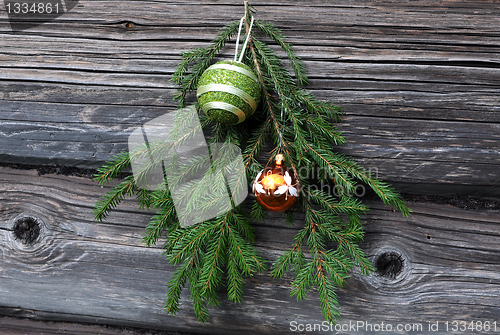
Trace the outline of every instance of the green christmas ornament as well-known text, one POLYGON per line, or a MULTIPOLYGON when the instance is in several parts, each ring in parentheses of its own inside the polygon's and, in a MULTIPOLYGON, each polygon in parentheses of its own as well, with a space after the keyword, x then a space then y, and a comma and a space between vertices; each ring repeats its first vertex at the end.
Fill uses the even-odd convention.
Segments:
MULTIPOLYGON (((241 62, 249 39, 250 33, 248 33, 247 38, 241 52, 239 60, 236 60, 238 49, 238 45, 243 19, 241 19, 236 46, 235 61, 221 61, 207 68, 200 78, 197 90, 197 96, 201 109, 213 120, 228 125, 234 125, 242 122, 256 111, 261 97, 261 87, 258 79, 250 67, 241 62)), ((253 24, 253 18, 250 27, 250 31, 253 24)))
POLYGON ((229 125, 241 123, 255 112, 260 101, 261 91, 260 85, 257 77, 248 66, 242 63, 233 61, 221 61, 211 66, 202 74, 197 91, 198 101, 203 111, 213 120, 229 125))

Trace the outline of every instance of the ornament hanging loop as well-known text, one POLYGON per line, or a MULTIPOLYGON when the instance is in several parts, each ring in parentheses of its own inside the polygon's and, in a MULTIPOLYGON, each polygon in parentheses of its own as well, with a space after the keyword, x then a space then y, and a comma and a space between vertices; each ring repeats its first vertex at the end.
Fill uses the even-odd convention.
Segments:
POLYGON ((285 129, 285 115, 287 112, 287 110, 282 100, 281 107, 281 121, 282 125, 280 130, 279 131, 279 135, 280 139, 278 147, 279 151, 277 152, 282 153, 283 151, 283 143, 284 139, 283 136, 285 129))
POLYGON ((240 21, 236 43, 236 48, 235 52, 234 61, 240 62, 241 63, 248 43, 251 31, 254 22, 254 18, 252 15, 251 20, 251 22, 246 39, 243 45, 240 55, 239 59, 237 58, 238 56, 238 50, 241 33, 243 24, 245 17, 242 17, 240 21))

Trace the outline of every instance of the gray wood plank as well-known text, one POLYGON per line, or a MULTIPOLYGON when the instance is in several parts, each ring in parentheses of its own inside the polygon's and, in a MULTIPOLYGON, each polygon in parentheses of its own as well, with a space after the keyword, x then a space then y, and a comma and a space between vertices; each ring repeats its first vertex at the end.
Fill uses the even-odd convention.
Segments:
MULTIPOLYGON (((296 324, 321 324, 322 320, 317 295, 313 292, 306 301, 298 302, 290 296, 290 277, 275 281, 265 273, 246 281, 244 302, 236 306, 224 300, 221 308, 212 310, 210 321, 202 325, 196 321, 189 304, 187 291, 182 296, 182 311, 176 316, 165 316, 162 309, 167 289, 167 281, 174 268, 165 262, 160 247, 145 248, 142 244, 143 231, 151 213, 138 211, 132 200, 127 200, 103 223, 93 222, 91 211, 93 204, 109 187, 97 188, 95 182, 84 178, 55 175, 38 176, 37 172, 0 168, 0 298, 1 314, 20 316, 41 320, 100 323, 175 331, 185 331, 215 334, 289 334, 296 324), (35 244, 27 245, 14 238, 12 228, 18 217, 33 216, 42 224, 40 236, 35 244)), ((428 322, 440 322, 442 331, 445 321, 460 320, 500 321, 500 309, 497 303, 500 296, 500 218, 498 210, 467 211, 447 205, 409 203, 414 212, 408 219, 375 201, 369 201, 371 209, 363 220, 366 233, 363 248, 375 265, 382 254, 395 253, 403 259, 403 271, 393 277, 376 273, 368 277, 360 275, 355 271, 345 287, 338 292, 343 320, 340 325, 359 321, 390 324, 421 323, 427 333, 428 322)), ((267 260, 271 261, 292 244, 294 234, 300 227, 300 216, 293 227, 286 225, 279 215, 271 215, 257 226, 257 248, 267 260)), ((373 333, 361 329, 359 334, 373 333)))

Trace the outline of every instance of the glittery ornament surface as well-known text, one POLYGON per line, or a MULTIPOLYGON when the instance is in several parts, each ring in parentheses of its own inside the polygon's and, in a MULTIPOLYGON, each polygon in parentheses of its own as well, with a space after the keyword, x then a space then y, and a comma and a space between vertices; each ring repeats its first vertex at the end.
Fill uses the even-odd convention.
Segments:
POLYGON ((208 68, 202 75, 199 81, 198 88, 198 101, 200 105, 210 118, 219 122, 230 125, 239 123, 254 113, 256 108, 259 103, 261 95, 261 89, 260 84, 256 81, 256 77, 248 66, 242 63, 233 61, 222 61, 214 65, 225 64, 235 66, 250 72, 251 77, 244 73, 224 68, 208 68), (219 91, 216 85, 226 88, 219 91), (255 110, 248 101, 253 102, 255 110), (231 108, 225 108, 226 105, 231 108), (212 108, 214 106, 219 108, 212 108))
POLYGON ((262 170, 257 176, 253 185, 253 191, 259 204, 267 210, 275 212, 281 212, 291 208, 298 198, 298 194, 300 189, 298 181, 293 173, 285 166, 281 160, 277 160, 273 165, 262 170))

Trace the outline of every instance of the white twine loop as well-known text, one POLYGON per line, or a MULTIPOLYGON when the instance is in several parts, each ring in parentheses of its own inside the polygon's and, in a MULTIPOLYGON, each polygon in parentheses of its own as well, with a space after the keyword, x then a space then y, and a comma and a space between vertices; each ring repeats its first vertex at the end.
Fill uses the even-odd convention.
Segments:
POLYGON ((281 109, 281 118, 282 126, 279 132, 280 140, 279 144, 279 148, 280 150, 283 149, 283 140, 284 142, 283 135, 285 130, 285 126, 284 119, 286 112, 287 114, 287 109, 288 108, 284 107, 284 104, 282 100, 281 109))
POLYGON ((236 42, 236 48, 235 52, 234 61, 241 62, 243 58, 249 39, 251 31, 254 22, 254 18, 252 15, 251 22, 247 36, 241 51, 239 59, 237 60, 239 42, 242 29, 242 26, 245 19, 245 17, 242 17, 240 21, 237 39, 236 42))

